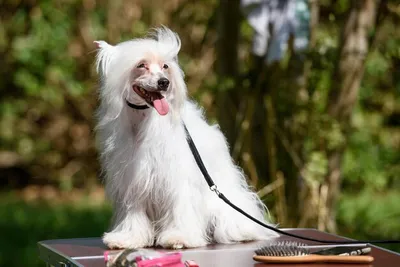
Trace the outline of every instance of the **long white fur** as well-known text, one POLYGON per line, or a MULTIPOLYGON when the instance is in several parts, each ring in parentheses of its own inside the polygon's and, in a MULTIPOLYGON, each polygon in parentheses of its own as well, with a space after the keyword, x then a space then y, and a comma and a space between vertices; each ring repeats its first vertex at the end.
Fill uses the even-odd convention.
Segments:
POLYGON ((166 27, 155 29, 153 36, 141 39, 136 39, 113 46, 103 41, 96 42, 98 46, 97 67, 101 76, 100 105, 97 115, 98 121, 96 130, 100 153, 100 159, 107 193, 112 202, 114 211, 113 224, 109 232, 104 234, 103 241, 111 248, 136 248, 157 245, 170 248, 193 247, 203 246, 213 242, 224 243, 267 239, 278 236, 274 232, 261 227, 228 206, 209 189, 195 161, 187 143, 182 121, 187 125, 206 167, 220 190, 234 203, 259 220, 265 221, 265 207, 248 185, 242 172, 231 160, 226 141, 217 125, 210 126, 206 121, 201 108, 187 98, 187 91, 183 73, 178 64, 177 57, 181 45, 179 37, 166 27), (166 97, 170 107, 169 113, 164 116, 159 115, 155 109, 136 110, 127 106, 125 100, 140 105, 146 104, 131 88, 136 78, 131 73, 139 61, 154 56, 169 66, 167 77, 171 81, 166 97))

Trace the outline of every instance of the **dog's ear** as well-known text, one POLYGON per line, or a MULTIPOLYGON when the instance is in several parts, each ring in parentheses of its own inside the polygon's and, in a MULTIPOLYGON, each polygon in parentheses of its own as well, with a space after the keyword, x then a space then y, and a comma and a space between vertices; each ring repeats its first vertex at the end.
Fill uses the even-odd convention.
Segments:
POLYGON ((104 41, 94 41, 95 44, 98 49, 98 52, 96 62, 96 68, 98 73, 102 76, 106 77, 107 75, 109 66, 114 56, 115 50, 115 46, 113 46, 104 41))

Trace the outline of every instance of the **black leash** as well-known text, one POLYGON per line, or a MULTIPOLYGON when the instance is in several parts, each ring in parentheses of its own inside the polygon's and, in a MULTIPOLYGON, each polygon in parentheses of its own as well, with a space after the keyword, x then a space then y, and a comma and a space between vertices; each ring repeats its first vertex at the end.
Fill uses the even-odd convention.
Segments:
POLYGON ((183 123, 184 128, 186 133, 186 138, 189 146, 197 164, 201 171, 211 191, 216 192, 217 196, 234 209, 251 220, 264 227, 271 230, 281 234, 305 240, 317 242, 321 243, 344 244, 370 243, 376 243, 374 244, 383 243, 389 244, 392 243, 400 243, 400 240, 374 240, 370 241, 366 240, 344 241, 330 240, 323 240, 317 239, 301 236, 283 231, 276 228, 268 225, 258 220, 247 213, 235 205, 226 198, 217 188, 206 168, 197 149, 193 140, 185 124, 183 123))

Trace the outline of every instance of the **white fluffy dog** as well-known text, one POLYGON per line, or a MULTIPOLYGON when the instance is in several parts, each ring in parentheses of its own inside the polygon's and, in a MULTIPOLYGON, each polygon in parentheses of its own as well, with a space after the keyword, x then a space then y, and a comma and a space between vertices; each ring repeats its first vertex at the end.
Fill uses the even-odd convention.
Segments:
POLYGON ((112 230, 103 236, 103 242, 111 248, 138 248, 156 245, 168 248, 187 248, 204 246, 210 243, 230 243, 242 241, 261 240, 277 236, 274 232, 263 228, 234 210, 217 197, 209 188, 198 167, 187 143, 183 123, 187 126, 208 171, 221 192, 235 204, 258 219, 264 221, 265 214, 264 207, 254 192, 250 190, 240 169, 235 166, 231 159, 225 139, 218 126, 211 126, 206 123, 201 110, 196 104, 188 100, 184 76, 178 64, 177 55, 180 49, 180 38, 168 28, 155 29, 154 35, 143 39, 135 39, 112 46, 103 41, 96 41, 98 49, 97 68, 101 76, 100 105, 98 112, 97 136, 101 154, 101 164, 105 177, 107 193, 113 204, 114 213, 112 230))

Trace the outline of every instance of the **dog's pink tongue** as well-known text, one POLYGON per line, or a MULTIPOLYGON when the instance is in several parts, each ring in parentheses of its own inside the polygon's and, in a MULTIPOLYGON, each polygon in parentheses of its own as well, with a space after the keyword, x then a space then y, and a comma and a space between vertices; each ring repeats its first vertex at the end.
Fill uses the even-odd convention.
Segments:
POLYGON ((162 114, 162 116, 167 114, 169 110, 169 106, 165 98, 163 96, 161 99, 157 99, 153 101, 153 105, 154 107, 161 116, 162 114))

